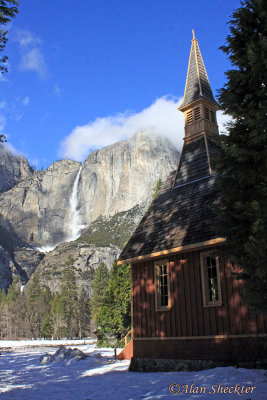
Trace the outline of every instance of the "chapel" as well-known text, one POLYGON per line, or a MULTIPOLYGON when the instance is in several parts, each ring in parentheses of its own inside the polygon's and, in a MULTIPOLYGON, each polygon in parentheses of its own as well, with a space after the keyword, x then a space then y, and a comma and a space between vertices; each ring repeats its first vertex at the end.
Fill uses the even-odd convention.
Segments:
POLYGON ((219 198, 215 183, 217 173, 213 164, 214 154, 219 151, 217 117, 218 106, 214 98, 197 39, 193 34, 184 97, 179 109, 185 115, 184 142, 177 168, 169 176, 120 255, 119 263, 130 263, 132 272, 132 302, 131 306, 132 320, 131 340, 117 358, 131 358, 137 369, 147 360, 196 360, 212 362, 216 365, 250 363, 267 358, 264 342, 267 335, 267 316, 250 311, 241 297, 245 282, 234 278, 232 264, 220 256, 218 251, 226 239, 218 236, 214 227, 215 217, 213 209, 219 198))

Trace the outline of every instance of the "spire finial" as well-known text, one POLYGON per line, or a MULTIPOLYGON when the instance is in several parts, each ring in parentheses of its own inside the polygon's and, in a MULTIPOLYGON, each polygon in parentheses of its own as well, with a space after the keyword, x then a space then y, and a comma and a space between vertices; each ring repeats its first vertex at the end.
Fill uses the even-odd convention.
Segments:
POLYGON ((194 28, 193 30, 192 28, 193 40, 196 40, 194 32, 194 28))

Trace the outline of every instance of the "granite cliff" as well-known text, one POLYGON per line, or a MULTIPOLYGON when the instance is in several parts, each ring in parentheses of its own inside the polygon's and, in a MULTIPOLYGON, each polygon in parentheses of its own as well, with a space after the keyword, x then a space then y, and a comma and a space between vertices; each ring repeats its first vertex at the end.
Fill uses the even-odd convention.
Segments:
MULTIPOLYGON (((76 262, 83 274, 98 262, 89 261, 84 254, 90 249, 91 253, 98 254, 97 260, 109 262, 118 255, 125 241, 133 231, 151 200, 153 188, 160 177, 163 181, 172 169, 176 168, 179 153, 168 140, 154 136, 152 131, 140 131, 131 138, 92 152, 82 164, 71 160, 63 160, 55 162, 47 169, 39 172, 31 170, 25 158, 18 160, 15 156, 13 168, 5 161, 0 180, 6 191, 0 194, 0 223, 2 234, 0 230, 0 243, 2 247, 0 261, 0 278, 2 269, 6 271, 0 283, 0 287, 6 287, 11 275, 18 274, 24 283, 35 269, 47 268, 47 265, 60 265, 62 270, 65 254, 71 251, 75 256, 76 262), (121 232, 113 233, 113 225, 122 227, 121 232), (45 250, 54 248, 59 245, 52 253, 44 254, 45 250), (7 178, 7 169, 11 175, 7 178), (79 239, 81 232, 83 240, 79 239), (1 258, 6 261, 1 263, 1 258)), ((9 154, 5 159, 12 164, 12 158, 9 154)))
POLYGON ((64 160, 55 162, 46 170, 31 175, 11 189, 0 196, 0 222, 7 230, 15 232, 23 241, 38 247, 53 246, 63 241, 76 239, 81 227, 86 227, 100 216, 107 217, 132 208, 138 204, 148 204, 151 198, 153 187, 159 178, 165 179, 169 172, 176 167, 178 153, 168 140, 153 136, 150 132, 139 132, 131 138, 101 149, 90 154, 82 165, 78 162, 70 160, 64 160))
POLYGON ((33 174, 33 169, 28 163, 27 159, 19 155, 13 154, 5 145, 0 143, 0 193, 8 190, 12 188, 17 184, 22 181, 32 176, 33 174))

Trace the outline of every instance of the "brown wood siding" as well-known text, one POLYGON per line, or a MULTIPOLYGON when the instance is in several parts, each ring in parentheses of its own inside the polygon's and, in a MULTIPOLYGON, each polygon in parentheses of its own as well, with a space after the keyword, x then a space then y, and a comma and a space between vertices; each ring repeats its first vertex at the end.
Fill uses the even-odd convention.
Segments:
POLYGON ((203 307, 202 288, 200 265, 200 251, 194 251, 185 253, 169 256, 169 271, 171 303, 171 309, 164 311, 155 311, 155 304, 154 259, 136 263, 132 266, 133 292, 133 320, 134 338, 148 337, 178 337, 224 335, 242 335, 260 333, 267 333, 266 326, 266 316, 258 315, 248 310, 242 298, 243 282, 235 280, 232 274, 232 266, 228 263, 221 260, 219 264, 222 301, 222 305, 213 307, 203 307))
POLYGON ((154 312, 152 312, 153 307, 152 306, 153 295, 154 291, 153 284, 153 277, 151 276, 152 270, 151 266, 151 262, 149 262, 145 272, 146 286, 146 291, 147 311, 146 315, 147 317, 147 321, 151 321, 148 323, 147 330, 148 335, 152 336, 151 337, 155 336, 154 329, 155 331, 154 324, 154 312))
POLYGON ((149 323, 149 321, 146 321, 145 304, 145 267, 146 263, 144 262, 143 261, 140 265, 140 303, 141 301, 140 306, 141 324, 140 328, 141 336, 148 336, 147 327, 147 323, 149 323))
POLYGON ((191 265, 189 266, 190 257, 190 253, 184 258, 186 261, 183 266, 183 276, 184 280, 185 296, 185 300, 186 320, 186 328, 187 333, 185 333, 189 336, 193 336, 192 327, 192 314, 191 316, 192 311, 190 295, 190 286, 192 286, 192 283, 189 278, 189 270, 191 265))
POLYGON ((192 328, 192 336, 199 335, 198 319, 197 315, 196 302, 197 300, 195 291, 196 291, 195 277, 194 258, 194 253, 190 253, 188 257, 188 264, 193 266, 191 267, 193 268, 188 268, 189 277, 190 297, 191 306, 192 328))
POLYGON ((222 326, 223 326, 222 330, 222 334, 227 334, 227 332, 230 332, 229 308, 229 302, 224 299, 228 299, 227 286, 227 281, 225 271, 225 266, 224 262, 220 259, 220 279, 221 283, 222 301, 222 306, 220 307, 220 311, 222 322, 222 326))
POLYGON ((203 336, 205 332, 204 331, 203 307, 202 293, 201 286, 199 283, 201 280, 201 276, 199 258, 199 253, 194 251, 193 256, 193 266, 192 270, 194 271, 193 275, 194 277, 195 297, 196 310, 197 314, 198 322, 198 335, 203 336))
POLYGON ((186 336, 188 335, 187 330, 186 309, 185 300, 186 299, 184 281, 183 271, 184 267, 184 261, 182 256, 181 258, 178 262, 178 275, 179 295, 179 302, 177 306, 180 310, 181 316, 180 324, 181 328, 181 336, 186 336))
POLYGON ((171 301, 170 320, 170 325, 171 336, 177 336, 177 327, 176 312, 177 292, 177 287, 174 286, 173 283, 175 280, 175 274, 176 270, 174 261, 170 261, 169 270, 170 268, 170 289, 171 301))

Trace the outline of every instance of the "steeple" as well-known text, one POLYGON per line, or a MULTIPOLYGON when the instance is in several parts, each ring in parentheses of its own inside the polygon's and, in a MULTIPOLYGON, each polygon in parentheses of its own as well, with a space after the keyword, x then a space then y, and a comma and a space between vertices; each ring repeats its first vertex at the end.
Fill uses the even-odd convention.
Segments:
POLYGON ((185 118, 185 142, 193 140, 203 134, 219 133, 216 118, 216 112, 218 106, 213 96, 205 66, 201 54, 197 39, 195 37, 193 29, 193 36, 189 60, 187 76, 183 101, 179 109, 180 111, 184 112, 185 118))

